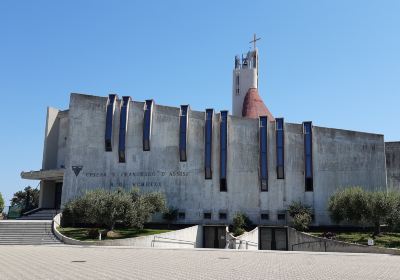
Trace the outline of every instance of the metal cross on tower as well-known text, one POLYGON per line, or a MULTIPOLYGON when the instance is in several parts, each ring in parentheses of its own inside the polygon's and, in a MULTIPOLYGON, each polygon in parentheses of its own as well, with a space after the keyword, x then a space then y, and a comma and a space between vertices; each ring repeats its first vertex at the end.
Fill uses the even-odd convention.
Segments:
POLYGON ((256 34, 254 32, 254 35, 253 40, 248 43, 253 43, 253 46, 255 50, 256 48, 256 42, 262 38, 257 38, 256 34))

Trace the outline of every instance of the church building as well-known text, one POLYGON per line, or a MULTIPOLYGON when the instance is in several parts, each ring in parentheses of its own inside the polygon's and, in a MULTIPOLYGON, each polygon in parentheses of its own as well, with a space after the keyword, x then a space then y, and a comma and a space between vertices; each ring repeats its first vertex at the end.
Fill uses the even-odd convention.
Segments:
POLYGON ((326 206, 330 196, 341 187, 360 186, 368 190, 400 190, 400 142, 385 143, 384 135, 321 127, 308 120, 301 123, 289 123, 281 116, 274 116, 265 105, 258 91, 258 51, 256 47, 240 58, 235 57, 232 84, 232 111, 225 110, 218 112, 209 107, 202 111, 193 111, 187 103, 176 107, 161 106, 152 99, 141 101, 135 100, 134 96, 111 94, 106 97, 71 93, 69 107, 66 111, 48 107, 44 142, 43 163, 41 170, 20 173, 23 179, 40 180, 40 208, 60 209, 65 203, 89 190, 100 188, 108 189, 137 187, 146 192, 159 191, 165 194, 169 206, 179 210, 178 222, 182 224, 229 224, 236 213, 241 212, 249 216, 254 223, 260 225, 286 225, 289 220, 287 209, 292 202, 299 201, 313 208, 313 225, 332 225, 326 206))

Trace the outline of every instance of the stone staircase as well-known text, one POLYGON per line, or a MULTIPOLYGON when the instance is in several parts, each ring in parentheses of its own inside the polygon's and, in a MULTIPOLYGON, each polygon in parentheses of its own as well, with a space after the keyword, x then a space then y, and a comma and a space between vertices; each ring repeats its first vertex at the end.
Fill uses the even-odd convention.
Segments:
POLYGON ((27 220, 0 220, 0 245, 27 245, 62 244, 54 235, 52 231, 52 220, 27 220))
POLYGON ((57 214, 57 210, 53 209, 39 209, 41 210, 36 210, 31 212, 31 214, 25 215, 17 219, 20 220, 53 220, 53 219, 57 214))

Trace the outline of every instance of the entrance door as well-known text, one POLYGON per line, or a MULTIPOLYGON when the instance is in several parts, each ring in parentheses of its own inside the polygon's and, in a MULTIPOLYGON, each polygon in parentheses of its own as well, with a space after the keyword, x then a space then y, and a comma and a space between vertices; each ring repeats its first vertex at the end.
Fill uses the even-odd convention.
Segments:
POLYGON ((267 227, 260 227, 259 230, 260 240, 259 245, 260 243, 260 250, 278 250, 287 251, 288 249, 287 233, 287 229, 285 228, 267 227))
POLYGON ((62 190, 63 183, 56 183, 55 186, 55 191, 54 208, 58 210, 59 209, 61 208, 61 204, 62 190))
POLYGON ((217 248, 224 249, 226 245, 226 227, 224 226, 204 226, 203 238, 203 242, 204 248, 217 248))

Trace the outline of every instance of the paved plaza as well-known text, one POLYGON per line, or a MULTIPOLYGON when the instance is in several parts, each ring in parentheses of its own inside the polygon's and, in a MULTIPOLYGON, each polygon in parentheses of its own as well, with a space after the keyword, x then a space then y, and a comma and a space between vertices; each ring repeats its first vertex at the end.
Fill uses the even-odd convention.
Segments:
POLYGON ((0 246, 0 280, 17 279, 230 279, 334 279, 374 279, 400 279, 400 257, 387 255, 333 253, 249 251, 218 250, 160 249, 143 249, 124 247, 87 247, 56 245, 48 246, 0 246))

